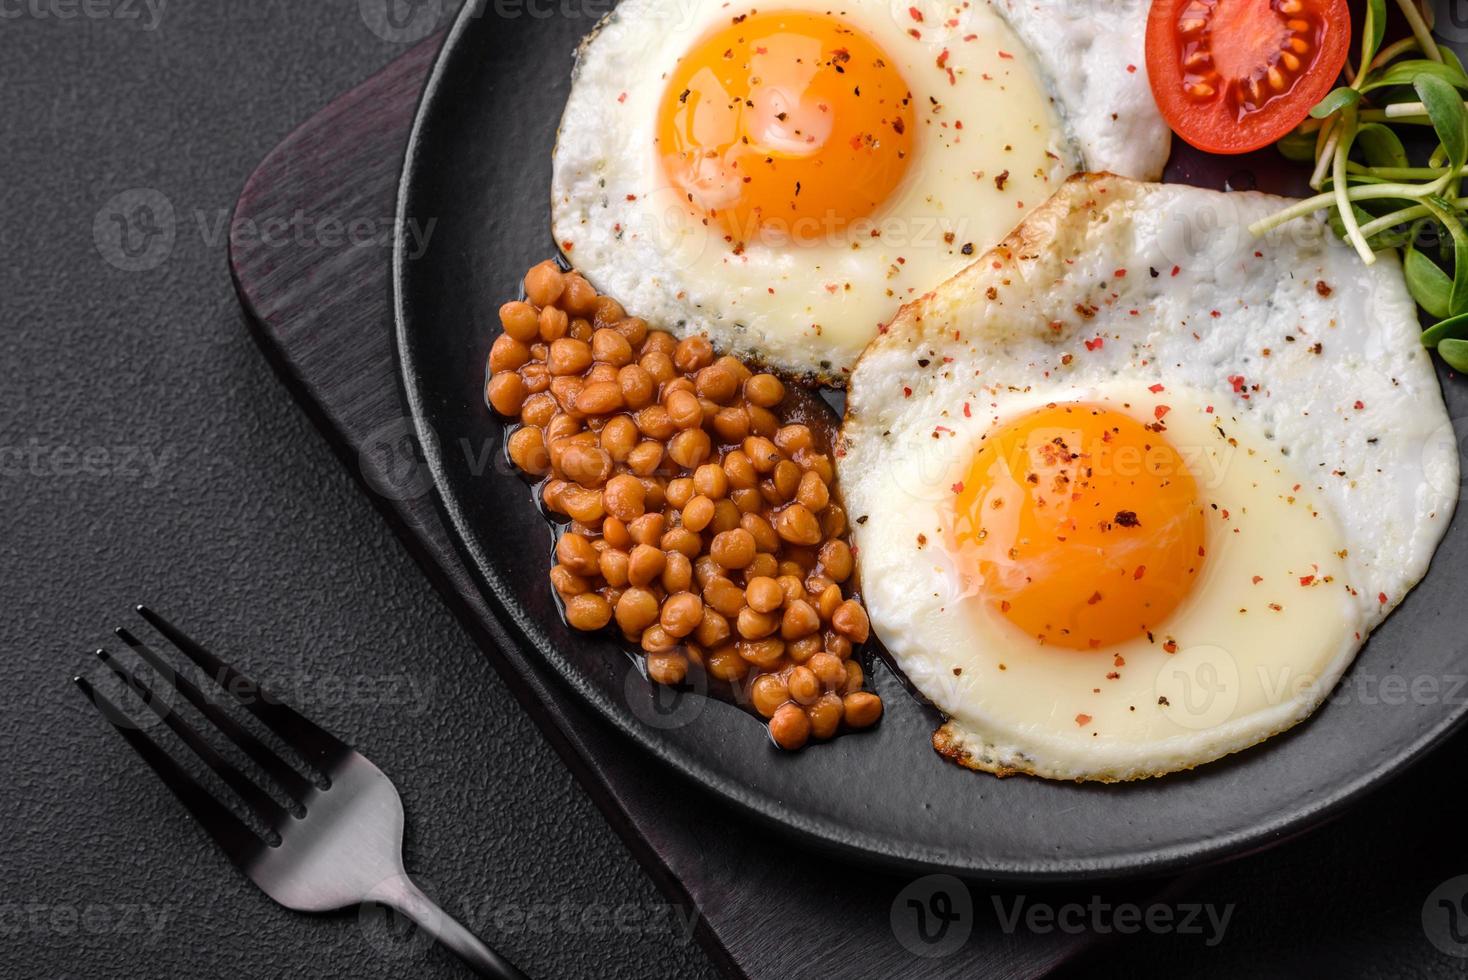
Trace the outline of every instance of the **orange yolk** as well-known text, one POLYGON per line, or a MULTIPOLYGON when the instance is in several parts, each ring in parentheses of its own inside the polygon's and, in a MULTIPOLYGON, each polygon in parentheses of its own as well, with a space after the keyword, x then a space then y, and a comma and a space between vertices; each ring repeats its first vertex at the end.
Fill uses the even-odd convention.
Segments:
POLYGON ((1004 425, 985 438, 957 492, 954 531, 958 552, 978 576, 982 601, 1042 643, 1078 650, 1096 649, 1142 635, 1161 624, 1191 590, 1204 560, 1205 531, 1204 502, 1182 456, 1164 439, 1162 423, 1147 424, 1097 404, 1049 405, 1004 425))
POLYGON ((867 36, 829 13, 754 12, 709 35, 687 52, 669 76, 659 110, 656 146, 666 175, 698 218, 721 225, 732 242, 742 245, 762 233, 781 232, 786 239, 809 240, 840 232, 885 202, 900 182, 911 160, 915 117, 907 84, 884 52, 867 36))

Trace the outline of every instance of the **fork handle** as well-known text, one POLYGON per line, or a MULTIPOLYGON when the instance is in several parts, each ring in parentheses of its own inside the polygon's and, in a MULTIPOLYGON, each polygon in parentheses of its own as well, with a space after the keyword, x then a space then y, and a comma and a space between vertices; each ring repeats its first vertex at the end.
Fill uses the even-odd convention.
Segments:
POLYGON ((405 876, 401 876, 393 893, 373 897, 398 910, 452 951, 478 974, 496 980, 529 980, 524 973, 485 944, 473 933, 442 909, 405 876))

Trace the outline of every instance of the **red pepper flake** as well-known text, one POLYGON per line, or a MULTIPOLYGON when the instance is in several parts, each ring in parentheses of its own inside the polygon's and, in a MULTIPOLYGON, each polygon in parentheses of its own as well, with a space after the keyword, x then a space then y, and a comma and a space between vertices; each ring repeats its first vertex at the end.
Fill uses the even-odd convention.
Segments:
POLYGON ((569 240, 561 242, 562 250, 568 252, 572 251, 574 247, 574 243, 569 240))
POLYGON ((1171 276, 1176 277, 1180 272, 1180 266, 1174 265, 1171 271, 1171 276))
POLYGON ((1134 580, 1138 580, 1142 579, 1146 570, 1146 565, 1139 565, 1136 569, 1133 576, 1134 580))
POLYGON ((910 28, 907 33, 915 39, 921 39, 921 35, 919 31, 914 28, 910 28))
POLYGON ((1014 55, 1010 53, 1003 50, 999 50, 998 54, 1001 59, 1008 60, 1014 60, 1014 55))
POLYGON ((967 401, 963 405, 963 414, 965 418, 971 417, 971 412, 970 405, 967 401))
POLYGON ((620 93, 616 100, 620 103, 625 103, 628 96, 628 93, 624 91, 620 93))
POLYGON ((1148 390, 1153 393, 1159 393, 1165 390, 1164 385, 1159 383, 1149 386, 1148 390))
POLYGON ((1363 401, 1357 400, 1354 404, 1354 408, 1359 411, 1360 410, 1364 410, 1365 406, 1363 401))
POLYGON ((1169 639, 1163 643, 1163 647, 1164 651, 1170 654, 1175 654, 1178 649, 1178 643, 1173 639, 1169 639))
POLYGON ((1317 281, 1315 285, 1315 289, 1318 295, 1322 297, 1328 297, 1332 294, 1333 290, 1328 284, 1323 281, 1317 281))
POLYGON ((952 429, 942 425, 936 425, 934 431, 936 433, 942 433, 955 434, 952 429))
POLYGON ((1254 575, 1252 578, 1252 583, 1257 585, 1263 580, 1262 576, 1254 575))
POLYGON ((1127 275, 1127 269, 1116 269, 1113 274, 1114 278, 1125 278, 1127 275))
POLYGON ((1001 600, 1000 604, 1001 612, 1007 613, 1011 609, 1011 604, 1006 600, 1001 600))
POLYGON ((1221 312, 1215 309, 1210 311, 1210 317, 1216 319, 1221 317, 1221 312))
POLYGON ((1382 592, 1378 592, 1378 598, 1379 604, 1383 605, 1387 604, 1388 600, 1386 593, 1382 592))
POLYGON ((948 59, 950 55, 948 49, 944 47, 936 58, 936 66, 941 69, 945 68, 948 59))
POLYGON ((961 494, 964 489, 964 484, 960 481, 952 485, 952 490, 954 494, 961 494))
POLYGON ((1127 72, 1130 73, 1135 74, 1139 68, 1134 64, 1128 64, 1126 67, 1127 72))
POLYGON ((1092 716, 1082 713, 1075 715, 1075 722, 1078 726, 1083 727, 1089 724, 1092 720, 1092 716))
POLYGON ((1119 654, 1115 654, 1113 662, 1114 666, 1119 668, 1125 665, 1125 660, 1123 656, 1119 654))
POLYGON ((1315 577, 1313 574, 1299 577, 1299 584, 1302 586, 1309 586, 1315 581, 1315 577))
POLYGON ((912 393, 913 393, 911 388, 905 385, 903 388, 904 397, 911 397, 912 393))
POLYGON ((1088 351, 1093 351, 1102 348, 1104 345, 1104 338, 1098 336, 1093 340, 1088 340, 1084 341, 1085 346, 1088 351))
POLYGON ((1155 407, 1154 412, 1155 418, 1160 422, 1170 411, 1170 407, 1166 405, 1159 405, 1155 407))
POLYGON ((914 6, 910 6, 908 11, 911 18, 915 21, 920 23, 924 21, 924 18, 922 12, 914 6))
POLYGON ((1244 387, 1246 379, 1241 375, 1232 375, 1227 378, 1234 392, 1238 393, 1242 391, 1244 387))
POLYGON ((1205 409, 1206 414, 1214 414, 1214 406, 1209 405, 1205 409))

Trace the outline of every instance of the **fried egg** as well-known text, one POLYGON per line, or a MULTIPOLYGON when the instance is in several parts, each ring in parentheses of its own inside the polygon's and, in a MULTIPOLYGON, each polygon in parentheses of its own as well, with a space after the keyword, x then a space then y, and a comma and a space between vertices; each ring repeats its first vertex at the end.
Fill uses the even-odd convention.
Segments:
POLYGON ((665 330, 707 334, 718 347, 796 375, 841 384, 864 346, 903 303, 938 285, 999 240, 1070 173, 1086 167, 1154 179, 1166 163, 1170 138, 1149 90, 1143 66, 1144 6, 1125 0, 1043 4, 1028 0, 965 3, 785 0, 778 5, 623 0, 580 49, 553 161, 552 227, 561 250, 593 283, 665 330))
POLYGON ((873 628, 912 683, 949 717, 933 738, 937 750, 972 769, 1079 780, 1126 780, 1186 769, 1248 747, 1303 720, 1322 702, 1369 634, 1424 574, 1459 494, 1456 442, 1398 263, 1388 254, 1368 269, 1322 225, 1306 223, 1255 241, 1245 226, 1281 206, 1280 199, 1089 175, 1073 179, 1000 246, 901 313, 863 355, 852 377, 838 463, 873 628))

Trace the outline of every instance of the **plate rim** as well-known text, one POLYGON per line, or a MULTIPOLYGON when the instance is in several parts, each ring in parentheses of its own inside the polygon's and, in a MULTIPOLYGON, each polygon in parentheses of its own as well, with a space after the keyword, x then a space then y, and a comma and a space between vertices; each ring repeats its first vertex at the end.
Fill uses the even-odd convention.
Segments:
MULTIPOLYGON (((982 861, 964 862, 935 854, 930 846, 861 830, 858 826, 785 809, 777 797, 752 789, 650 736, 628 710, 605 698, 557 653, 549 663, 557 677, 631 742, 686 779, 736 805, 743 814, 837 854, 901 872, 950 873, 999 882, 1044 884, 1153 877, 1194 870, 1275 846, 1334 819, 1365 796, 1417 764, 1468 721, 1467 701, 1390 757, 1342 782, 1336 790, 1282 813, 1278 818, 1204 840, 1083 858, 1049 858, 1031 863, 982 861)), ((445 80, 463 54, 463 41, 474 21, 484 17, 491 0, 465 0, 440 45, 416 107, 397 182, 391 280, 396 379, 411 418, 413 432, 431 479, 429 496, 474 584, 507 635, 517 643, 539 651, 501 599, 469 521, 451 492, 438 440, 427 420, 425 397, 415 380, 423 376, 414 355, 412 318, 407 297, 409 226, 424 147, 445 80)))

